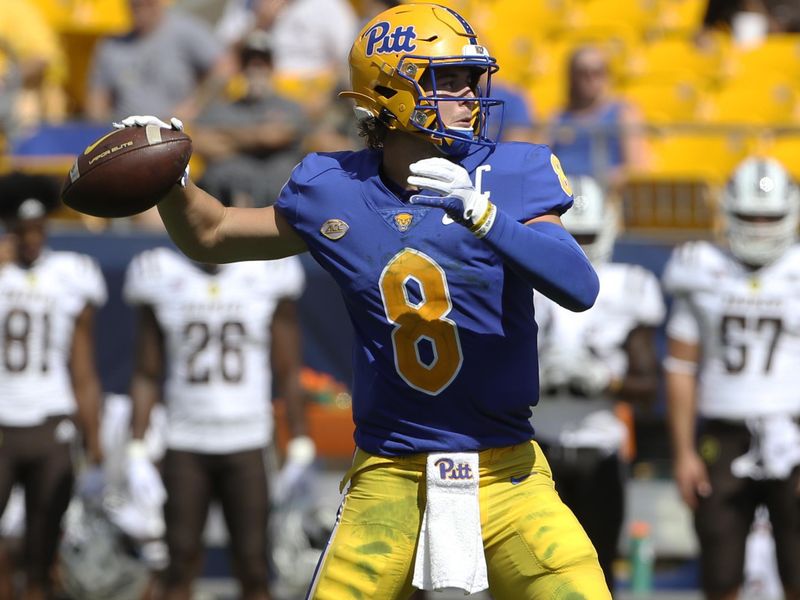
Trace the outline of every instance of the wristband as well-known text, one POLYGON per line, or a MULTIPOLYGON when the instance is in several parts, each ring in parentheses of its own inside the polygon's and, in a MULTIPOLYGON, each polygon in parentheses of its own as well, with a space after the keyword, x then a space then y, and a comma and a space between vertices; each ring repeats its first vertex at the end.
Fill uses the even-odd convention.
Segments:
POLYGON ((494 224, 497 213, 497 208, 493 203, 488 202, 487 207, 483 215, 470 227, 470 231, 478 238, 481 239, 488 233, 494 224))
POLYGON ((698 371, 698 366, 696 362, 679 358, 672 356, 667 356, 662 363, 665 370, 672 373, 688 375, 696 375, 698 371))
POLYGON ((141 439, 132 439, 127 446, 127 456, 131 459, 149 459, 149 452, 146 443, 141 439))
POLYGON ((316 454, 315 445, 312 439, 307 435, 293 437, 287 444, 286 456, 288 461, 305 464, 310 464, 313 460, 316 454))

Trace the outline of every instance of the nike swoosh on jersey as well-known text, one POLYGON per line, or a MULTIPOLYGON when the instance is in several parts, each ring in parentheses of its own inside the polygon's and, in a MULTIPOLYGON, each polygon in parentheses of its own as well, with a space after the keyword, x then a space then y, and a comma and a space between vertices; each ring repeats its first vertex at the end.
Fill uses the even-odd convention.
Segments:
POLYGON ((530 474, 526 474, 521 476, 516 477, 514 476, 510 477, 510 480, 513 485, 516 485, 524 481, 530 477, 530 474))
POLYGON ((447 225, 448 225, 455 222, 450 216, 445 213, 442 218, 442 224, 447 225))

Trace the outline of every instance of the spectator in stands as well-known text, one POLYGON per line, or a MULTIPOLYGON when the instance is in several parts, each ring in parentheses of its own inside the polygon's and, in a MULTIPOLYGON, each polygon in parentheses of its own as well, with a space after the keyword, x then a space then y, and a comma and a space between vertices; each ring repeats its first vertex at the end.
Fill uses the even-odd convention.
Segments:
POLYGON ((576 175, 588 175, 596 178, 606 187, 613 191, 620 187, 629 171, 640 168, 646 163, 645 149, 640 130, 642 123, 639 113, 631 104, 615 98, 611 93, 610 71, 607 57, 599 47, 584 46, 575 50, 570 58, 568 68, 568 103, 564 110, 557 114, 554 120, 550 143, 552 150, 559 158, 566 172, 576 175))
POLYGON ((86 109, 89 118, 100 121, 121 118, 129 114, 176 115, 185 120, 193 119, 202 107, 220 93, 235 67, 230 55, 216 39, 208 26, 194 17, 176 10, 167 10, 164 0, 129 0, 133 25, 126 35, 102 40, 96 48, 91 69, 86 109))
POLYGON ((169 560, 166 577, 164 600, 189 600, 202 555, 202 536, 211 500, 220 501, 228 529, 235 576, 240 582, 242 600, 268 600, 267 533, 269 504, 265 451, 272 440, 271 390, 273 374, 278 394, 286 403, 292 438, 287 446, 286 461, 274 482, 277 493, 288 494, 306 478, 315 455, 314 442, 306 436, 300 381, 300 334, 295 305, 306 281, 300 261, 295 257, 265 263, 248 261, 221 266, 197 264, 169 248, 156 248, 135 256, 126 274, 123 297, 137 308, 138 319, 135 367, 131 385, 133 438, 128 447, 128 480, 135 504, 150 508, 163 502, 169 560), (163 460, 163 483, 147 455, 144 439, 153 406, 162 399, 166 407, 166 453, 163 460))
POLYGON ((516 141, 533 143, 536 139, 536 132, 532 107, 524 94, 516 87, 500 82, 492 82, 491 96, 503 101, 502 109, 498 109, 490 115, 488 129, 490 138, 502 141, 516 141), (502 117, 502 133, 500 129, 500 121, 502 117))
POLYGON ((388 9, 396 6, 400 4, 400 0, 361 0, 359 7, 360 27, 362 27, 380 13, 388 9))
POLYGON ((592 308, 582 313, 571 313, 539 294, 535 294, 536 319, 539 326, 540 383, 543 395, 533 412, 532 422, 551 466, 556 486, 563 501, 571 508, 595 546, 609 589, 614 590, 613 568, 624 518, 626 470, 633 453, 633 405, 645 406, 655 399, 659 380, 659 369, 655 341, 655 330, 662 322, 666 313, 658 279, 653 273, 637 265, 611 261, 618 230, 618 210, 593 179, 586 176, 570 176, 574 197, 574 206, 561 217, 565 228, 573 235, 593 264, 600 280, 600 295, 592 308))
POLYGON ((357 16, 348 0, 254 0, 252 4, 241 0, 228 0, 235 7, 228 10, 225 19, 218 27, 218 33, 231 44, 237 39, 244 39, 250 29, 267 29, 275 39, 274 61, 276 85, 279 92, 303 104, 314 116, 318 116, 327 106, 330 93, 341 83, 346 81, 347 56, 358 27, 357 16))
POLYGON ((730 32, 738 42, 746 45, 758 43, 769 34, 789 32, 800 33, 800 7, 796 1, 788 0, 709 0, 706 9, 703 21, 703 34, 718 30, 730 32))
POLYGON ((78 483, 78 491, 85 491, 87 480, 97 480, 102 457, 98 429, 101 389, 95 363, 93 332, 95 309, 106 301, 106 285, 97 263, 86 255, 47 249, 47 213, 57 200, 57 190, 44 178, 11 173, 0 180, 0 215, 13 240, 12 254, 5 250, 5 261, 0 267, 0 354, 0 513, 4 512, 15 482, 25 489, 24 546, 19 566, 25 572, 25 600, 42 600, 52 597, 52 577, 62 518, 72 495, 74 475, 73 455, 82 437, 87 464, 94 465, 78 483))
POLYGON ((66 76, 66 63, 63 51, 56 33, 33 3, 23 0, 3 0, 0 4, 0 131, 34 125, 42 120, 57 121, 64 118, 66 109, 65 95, 62 86, 66 76))
POLYGON ((244 77, 245 91, 242 97, 233 101, 219 101, 200 114, 192 130, 194 152, 203 158, 207 163, 201 182, 202 187, 229 205, 246 206, 263 206, 275 200, 293 168, 302 156, 301 143, 306 120, 302 106, 275 93, 272 81, 273 44, 271 35, 264 31, 254 31, 245 39, 240 52, 241 70, 244 77))

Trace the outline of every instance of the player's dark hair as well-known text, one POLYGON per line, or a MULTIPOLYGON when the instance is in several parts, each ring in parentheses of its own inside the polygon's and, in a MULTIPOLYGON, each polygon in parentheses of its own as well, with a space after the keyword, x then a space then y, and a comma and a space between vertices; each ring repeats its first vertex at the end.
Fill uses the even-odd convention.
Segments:
POLYGON ((359 136, 364 138, 368 148, 372 150, 382 149, 384 140, 386 136, 388 129, 384 123, 375 117, 369 117, 358 121, 358 130, 359 136))
POLYGON ((24 201, 31 198, 39 201, 47 213, 59 206, 59 185, 55 178, 44 175, 23 173, 15 171, 4 175, 0 177, 0 219, 6 220, 15 218, 17 211, 24 201))

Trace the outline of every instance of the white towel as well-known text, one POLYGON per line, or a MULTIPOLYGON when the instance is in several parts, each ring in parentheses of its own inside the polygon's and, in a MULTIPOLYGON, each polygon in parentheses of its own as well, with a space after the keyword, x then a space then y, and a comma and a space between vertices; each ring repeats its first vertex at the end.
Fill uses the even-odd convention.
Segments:
POLYGON ((762 479, 786 479, 796 465, 800 464, 800 429, 791 415, 772 415, 746 421, 752 436, 751 446, 748 452, 732 461, 731 470, 734 475, 741 478, 762 479))
POLYGON ((428 455, 426 469, 427 500, 418 541, 412 586, 422 590, 462 589, 468 595, 488 588, 488 578, 481 531, 479 499, 479 462, 477 453, 436 453, 428 455))
POLYGON ((627 435, 627 430, 623 422, 609 410, 599 410, 586 415, 575 428, 567 428, 559 434, 559 443, 566 448, 595 448, 603 451, 608 454, 618 451, 622 446, 627 435))

